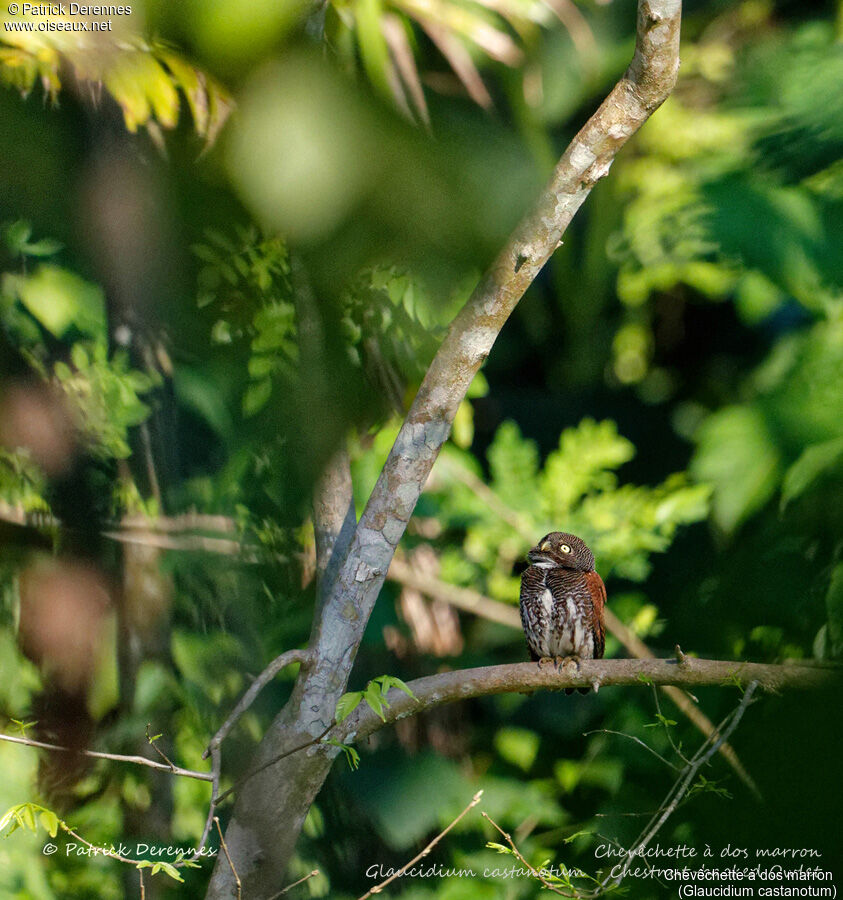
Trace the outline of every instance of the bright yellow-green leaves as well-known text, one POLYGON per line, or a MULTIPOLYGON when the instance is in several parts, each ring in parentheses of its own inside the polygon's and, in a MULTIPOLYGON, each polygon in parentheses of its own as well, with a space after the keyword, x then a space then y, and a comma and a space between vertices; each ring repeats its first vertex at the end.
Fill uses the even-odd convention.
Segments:
POLYGON ((78 81, 94 96, 102 86, 122 110, 125 126, 132 134, 145 127, 156 142, 161 142, 161 129, 174 129, 180 116, 180 95, 184 95, 193 118, 194 130, 209 145, 215 140, 231 109, 232 101, 222 85, 183 58, 171 48, 148 42, 138 35, 115 32, 97 33, 93 41, 90 33, 10 31, 5 29, 0 32, 0 79, 26 96, 39 82, 54 103, 62 89, 62 69, 67 65, 78 81))

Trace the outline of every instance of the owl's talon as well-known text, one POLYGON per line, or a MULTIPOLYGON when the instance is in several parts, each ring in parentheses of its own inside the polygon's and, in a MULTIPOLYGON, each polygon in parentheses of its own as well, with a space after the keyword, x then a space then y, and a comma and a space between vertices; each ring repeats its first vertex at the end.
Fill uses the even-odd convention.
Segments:
POLYGON ((550 657, 540 657, 537 661, 538 668, 541 670, 548 664, 552 664, 554 660, 550 657))

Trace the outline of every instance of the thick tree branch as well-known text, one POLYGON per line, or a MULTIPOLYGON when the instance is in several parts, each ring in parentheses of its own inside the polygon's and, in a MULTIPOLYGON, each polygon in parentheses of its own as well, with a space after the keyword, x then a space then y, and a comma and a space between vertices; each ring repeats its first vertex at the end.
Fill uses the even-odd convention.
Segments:
MULTIPOLYGON (((413 680, 407 684, 416 696, 416 701, 394 687, 388 694, 389 709, 384 710, 384 721, 368 705, 361 704, 331 735, 344 742, 358 741, 394 721, 455 701, 496 694, 533 691, 539 689, 559 690, 568 687, 635 685, 674 685, 686 687, 710 685, 745 687, 754 682, 769 692, 825 688, 843 682, 843 670, 839 667, 823 667, 796 664, 786 665, 700 659, 686 656, 682 662, 676 659, 631 659, 585 660, 557 670, 551 665, 540 666, 533 662, 450 671, 413 680)), ((566 697, 559 702, 577 702, 566 697)))
POLYGON ((313 521, 316 550, 317 583, 321 605, 329 593, 343 556, 353 535, 357 523, 353 497, 353 490, 348 453, 344 447, 334 453, 314 491, 313 521))

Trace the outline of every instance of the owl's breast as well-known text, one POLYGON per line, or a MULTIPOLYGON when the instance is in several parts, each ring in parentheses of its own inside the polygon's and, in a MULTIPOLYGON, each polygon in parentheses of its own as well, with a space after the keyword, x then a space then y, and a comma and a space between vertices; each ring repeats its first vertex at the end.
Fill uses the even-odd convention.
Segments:
POLYGON ((595 636, 593 626, 593 606, 587 584, 582 573, 564 569, 538 570, 528 575, 529 568, 522 579, 521 605, 522 621, 530 650, 538 657, 577 656, 583 658, 593 658, 595 654, 595 636))

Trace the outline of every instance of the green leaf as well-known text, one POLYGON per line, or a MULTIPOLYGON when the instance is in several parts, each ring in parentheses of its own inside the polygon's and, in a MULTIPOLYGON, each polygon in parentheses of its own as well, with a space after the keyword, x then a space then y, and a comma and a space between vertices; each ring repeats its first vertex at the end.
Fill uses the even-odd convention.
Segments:
POLYGON ((382 30, 381 19, 383 12, 381 0, 357 0, 354 7, 361 58, 367 74, 372 83, 385 97, 392 98, 393 93, 390 87, 390 73, 392 66, 388 47, 382 30))
POLYGON ((4 239, 7 246, 12 254, 16 254, 21 253, 32 232, 32 227, 31 223, 24 220, 20 220, 10 224, 5 228, 4 239))
POLYGON ((593 835, 593 832, 586 831, 580 830, 566 837, 563 842, 566 844, 569 844, 581 837, 593 835))
POLYGON ((45 808, 40 814, 39 818, 42 825, 51 837, 55 837, 57 834, 59 826, 59 820, 55 813, 45 808))
POLYGON ((381 682, 383 689, 383 693, 386 694, 390 687, 395 687, 403 692, 412 699, 418 701, 418 699, 406 683, 396 676, 384 675, 374 680, 381 682))
MULTIPOLYGON (((338 747, 344 754, 350 769, 355 770, 359 767, 360 759, 359 754, 354 747, 345 744, 335 739, 328 739, 322 742, 338 747)), ((311 812, 316 808, 311 807, 311 812)))
POLYGON ((45 257, 54 255, 63 249, 63 244, 57 240, 46 238, 34 243, 28 243, 23 246, 21 251, 24 255, 34 257, 45 257))
POLYGON ((157 863, 157 867, 153 867, 152 875, 157 874, 157 871, 162 871, 171 878, 179 882, 183 883, 184 880, 176 868, 172 864, 165 862, 157 863))
POLYGON ((526 772, 532 767, 538 752, 540 743, 539 735, 535 731, 514 727, 503 727, 496 732, 493 742, 498 754, 505 760, 526 772))
POLYGON ((10 822, 15 815, 16 806, 10 808, 0 819, 0 832, 2 832, 10 822))
POLYGON ((248 418, 257 414, 266 405, 270 398, 272 393, 272 380, 269 378, 265 378, 259 381, 251 383, 247 388, 243 395, 242 402, 242 408, 244 416, 248 418))
POLYGON ((17 278, 13 283, 19 300, 42 325, 56 337, 62 338, 73 325, 86 336, 105 341, 106 331, 104 296, 100 288, 66 270, 50 264, 43 264, 31 276, 17 278))
POLYGON ((697 435, 697 450, 691 464, 691 472, 697 480, 714 484, 713 507, 713 518, 723 530, 730 533, 750 515, 766 503, 777 487, 780 470, 780 458, 778 449, 762 412, 756 406, 730 406, 715 412, 704 422, 697 435))
POLYGON ((348 717, 357 707, 363 699, 363 693, 359 691, 345 693, 338 699, 334 717, 338 724, 348 717))
POLYGON ((487 842, 485 845, 487 849, 491 849, 496 851, 500 854, 513 854, 511 848, 495 842, 487 842))
POLYGON ((796 461, 788 468, 783 481, 780 507, 783 511, 790 502, 810 488, 818 479, 830 469, 837 466, 843 459, 843 438, 839 438, 806 447, 796 461))
POLYGON ((383 689, 377 681, 372 681, 367 686, 363 694, 363 699, 382 721, 385 721, 384 708, 389 706, 385 700, 383 689))
POLYGON ((22 822, 30 831, 37 832, 37 826, 34 807, 32 803, 27 803, 22 806, 20 813, 22 817, 22 822))

